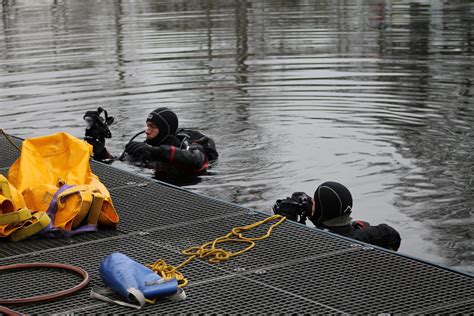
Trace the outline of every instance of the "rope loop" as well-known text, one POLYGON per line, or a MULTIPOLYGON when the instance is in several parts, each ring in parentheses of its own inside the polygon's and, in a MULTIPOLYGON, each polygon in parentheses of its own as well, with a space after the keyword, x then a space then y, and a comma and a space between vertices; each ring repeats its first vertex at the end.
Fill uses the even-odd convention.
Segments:
MULTIPOLYGON (((192 261, 197 258, 208 261, 210 263, 217 263, 229 260, 230 258, 244 253, 256 246, 256 242, 268 238, 276 227, 282 224, 286 218, 280 215, 273 215, 261 221, 256 222, 246 226, 238 227, 233 228, 229 233, 214 240, 203 244, 199 246, 194 246, 183 250, 182 254, 189 257, 177 266, 168 265, 164 260, 157 260, 155 263, 146 265, 163 278, 166 279, 176 278, 181 289, 190 282, 178 270, 183 268, 192 261), (266 233, 258 237, 245 237, 242 233, 258 227, 272 221, 276 221, 267 229, 266 233), (217 247, 224 243, 243 243, 248 245, 244 248, 234 252, 217 247)), ((148 303, 154 303, 156 300, 147 300, 148 303)))

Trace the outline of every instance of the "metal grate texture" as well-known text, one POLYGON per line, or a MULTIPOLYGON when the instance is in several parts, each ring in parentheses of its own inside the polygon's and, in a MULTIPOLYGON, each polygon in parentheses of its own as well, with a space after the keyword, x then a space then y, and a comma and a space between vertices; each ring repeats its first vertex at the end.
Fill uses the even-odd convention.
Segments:
MULTIPOLYGON (((191 282, 186 289, 188 300, 179 303, 164 300, 138 311, 89 299, 89 289, 102 285, 98 271, 100 261, 111 252, 123 252, 141 263, 150 263, 157 259, 163 259, 172 264, 178 264, 186 258, 179 252, 185 248, 202 244, 225 234, 235 227, 250 224, 265 218, 264 214, 214 199, 202 196, 96 162, 91 162, 93 171, 109 189, 121 219, 118 230, 107 230, 66 239, 38 239, 14 243, 0 240, 0 265, 31 262, 55 262, 68 263, 84 268, 91 276, 91 283, 88 288, 67 298, 47 303, 9 307, 18 312, 32 314, 133 314, 156 313, 177 314, 188 313, 203 314, 323 313, 337 314, 341 313, 358 314, 362 313, 469 314, 474 313, 474 281, 472 277, 330 234, 288 221, 275 230, 269 239, 257 242, 255 249, 218 265, 196 260, 181 270, 191 282)), ((1 283, 11 285, 0 287, 0 298, 23 297, 42 294, 67 288, 81 282, 77 276, 67 272, 41 269, 0 273, 1 283)), ((6 175, 9 165, 18 157, 15 149, 0 137, 0 172, 6 175)), ((250 236, 260 236, 267 227, 262 227, 246 234, 250 236)), ((227 250, 238 250, 242 245, 222 245, 227 250)))
MULTIPOLYGON (((19 154, 16 148, 11 144, 10 144, 4 136, 0 134, 0 169, 7 168, 9 168, 12 163, 18 158, 19 154)), ((19 139, 15 137, 10 136, 10 138, 17 146, 21 148, 21 146, 22 140, 19 139)))
MULTIPOLYGON (((462 303, 453 305, 443 306, 438 309, 432 310, 434 309, 429 309, 428 313, 432 315, 446 315, 450 314, 450 315, 454 314, 459 315, 472 315, 474 310, 474 301, 470 299, 470 301, 466 303, 462 303)), ((426 314, 427 312, 425 311, 418 311, 413 314, 426 314)))
POLYGON ((297 295, 257 282, 252 281, 251 279, 235 276, 224 280, 196 284, 186 290, 187 296, 187 301, 179 303, 165 301, 159 302, 154 306, 148 306, 140 312, 126 311, 118 306, 102 305, 79 311, 73 310, 73 312, 88 314, 92 313, 103 314, 118 314, 122 315, 137 314, 143 315, 152 313, 165 314, 212 314, 216 315, 235 314, 264 314, 277 313, 282 315, 287 314, 336 314, 340 312, 328 306, 321 305, 316 302, 302 298, 297 295))
POLYGON ((173 188, 153 181, 145 186, 132 186, 111 191, 114 204, 120 211, 121 217, 121 223, 118 230, 126 233, 139 230, 143 230, 189 222, 198 221, 207 218, 232 216, 249 212, 244 208, 240 208, 218 200, 208 199, 190 192, 173 188))
MULTIPOLYGON (((84 290, 72 297, 47 303, 14 307, 14 309, 23 313, 33 314, 44 313, 60 313, 67 310, 86 308, 98 303, 89 299, 90 288, 94 286, 101 286, 100 277, 98 271, 100 262, 104 257, 113 252, 121 252, 142 263, 151 263, 158 259, 165 259, 171 263, 182 261, 182 255, 175 251, 146 242, 146 235, 136 234, 134 235, 123 235, 105 240, 84 243, 38 253, 26 254, 12 258, 6 258, 0 259, 0 264, 4 265, 16 263, 43 262, 58 262, 76 265, 88 271, 92 280, 89 286, 88 290, 84 290)), ((13 298, 12 294, 23 297, 38 293, 42 294, 73 286, 78 283, 77 279, 71 278, 65 279, 57 270, 43 271, 43 275, 37 274, 38 278, 30 277, 32 269, 24 272, 6 273, 0 273, 3 284, 17 284, 16 289, 13 294, 8 286, 0 287, 0 298, 13 298), (24 280, 23 286, 18 280, 24 280)), ((227 273, 216 266, 207 264, 203 262, 195 262, 182 270, 191 281, 197 283, 226 275, 227 273)))

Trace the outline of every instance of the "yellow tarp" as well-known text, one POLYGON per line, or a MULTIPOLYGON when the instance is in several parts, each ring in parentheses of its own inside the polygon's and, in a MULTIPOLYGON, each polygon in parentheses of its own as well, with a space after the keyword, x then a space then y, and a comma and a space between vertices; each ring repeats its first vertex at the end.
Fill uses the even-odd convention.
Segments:
POLYGON ((20 156, 11 167, 8 174, 8 178, 11 184, 22 194, 26 189, 42 184, 49 184, 57 186, 60 179, 70 185, 89 184, 93 179, 98 179, 91 171, 89 162, 92 151, 92 146, 85 142, 66 133, 58 133, 52 135, 27 139, 23 142, 20 156))
POLYGON ((60 196, 58 204, 58 211, 53 224, 59 229, 70 230, 78 226, 79 222, 76 217, 79 213, 83 218, 85 214, 83 203, 88 203, 92 206, 91 196, 97 197, 96 201, 103 199, 100 203, 100 212, 97 225, 116 226, 119 221, 119 217, 114 207, 108 190, 92 172, 90 166, 90 157, 92 153, 92 146, 84 141, 65 133, 58 133, 52 135, 27 139, 23 142, 20 156, 11 167, 8 174, 8 181, 24 196, 26 206, 33 211, 45 212, 53 198, 54 192, 64 184, 78 186, 75 194, 69 190, 69 194, 60 196), (68 202, 73 195, 75 195, 74 199, 68 202), (83 185, 88 186, 86 191, 83 185))

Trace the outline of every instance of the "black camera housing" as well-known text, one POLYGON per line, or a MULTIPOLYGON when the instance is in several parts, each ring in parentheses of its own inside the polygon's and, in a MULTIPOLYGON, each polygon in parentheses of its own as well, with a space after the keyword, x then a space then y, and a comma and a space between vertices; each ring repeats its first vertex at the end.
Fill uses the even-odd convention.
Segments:
POLYGON ((311 213, 312 203, 312 198, 303 192, 296 192, 291 195, 293 196, 282 199, 277 200, 273 207, 273 212, 280 215, 284 216, 288 219, 293 221, 297 221, 304 224, 306 220, 311 213))
POLYGON ((85 131, 85 135, 84 140, 93 146, 94 159, 103 159, 108 156, 107 152, 105 148, 105 139, 113 137, 108 127, 109 125, 113 124, 114 120, 113 116, 108 116, 107 111, 100 107, 95 111, 87 111, 83 117, 83 119, 89 122, 88 126, 85 131))

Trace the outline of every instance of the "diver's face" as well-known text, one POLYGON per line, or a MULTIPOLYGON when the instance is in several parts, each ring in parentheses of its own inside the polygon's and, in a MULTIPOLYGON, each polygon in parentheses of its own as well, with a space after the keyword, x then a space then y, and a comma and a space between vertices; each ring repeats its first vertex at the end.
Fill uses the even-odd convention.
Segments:
POLYGON ((147 140, 148 139, 153 139, 158 136, 159 132, 159 130, 156 126, 156 125, 151 122, 146 122, 146 128, 145 132, 147 140))
POLYGON ((94 123, 94 119, 91 117, 85 117, 84 119, 86 123, 86 128, 89 129, 93 127, 94 123))

